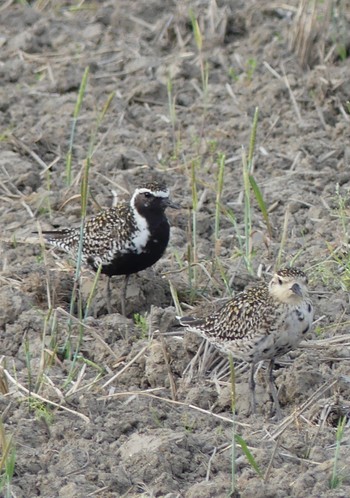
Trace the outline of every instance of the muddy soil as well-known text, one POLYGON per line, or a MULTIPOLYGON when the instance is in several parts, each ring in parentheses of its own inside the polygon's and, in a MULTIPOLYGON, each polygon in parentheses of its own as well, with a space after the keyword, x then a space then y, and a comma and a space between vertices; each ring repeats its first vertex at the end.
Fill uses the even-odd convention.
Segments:
MULTIPOLYGON (((350 114, 349 3, 335 1, 330 15, 320 9, 308 38, 306 25, 298 18, 298 1, 278 5, 265 1, 129 1, 37 2, 3 1, 0 7, 0 221, 1 225, 0 322, 0 411, 5 435, 15 449, 15 473, 1 496, 59 498, 161 497, 349 497, 349 423, 341 439, 336 468, 336 428, 342 418, 348 422, 350 399, 348 204, 350 181, 350 114), (227 359, 202 345, 201 340, 177 327, 173 295, 177 295, 184 312, 204 313, 260 277, 268 280, 275 265, 298 265, 307 272, 316 312, 314 331, 302 347, 277 361, 275 376, 284 419, 276 421, 262 366, 257 375, 258 413, 250 416, 247 367, 237 363, 235 430, 232 421, 230 379, 227 359), (165 256, 152 268, 130 278, 126 319, 119 314, 122 279, 114 278, 112 301, 115 313, 107 314, 104 277, 100 278, 87 316, 82 326, 76 308, 70 313, 75 264, 60 252, 44 249, 35 231, 80 224, 80 187, 91 140, 93 152, 89 178, 89 215, 113 204, 114 195, 126 199, 137 185, 149 179, 165 179, 182 210, 169 212, 171 240, 165 256), (250 272, 244 255, 245 245, 242 157, 248 150, 255 108, 259 108, 253 174, 269 212, 270 231, 253 195, 251 199, 250 272), (86 68, 90 68, 73 142, 72 183, 67 187, 66 160, 79 88, 86 68), (226 155, 218 240, 215 236, 215 212, 219 163, 226 155), (263 476, 259 477, 238 443, 232 454, 233 429, 245 440, 263 476), (198 199, 195 255, 193 240, 193 184, 197 190, 198 199), (190 14, 197 19, 202 41, 196 43, 190 14), (306 56, 295 46, 306 47, 306 56)), ((94 274, 84 267, 81 287, 84 304, 93 290, 94 274)))

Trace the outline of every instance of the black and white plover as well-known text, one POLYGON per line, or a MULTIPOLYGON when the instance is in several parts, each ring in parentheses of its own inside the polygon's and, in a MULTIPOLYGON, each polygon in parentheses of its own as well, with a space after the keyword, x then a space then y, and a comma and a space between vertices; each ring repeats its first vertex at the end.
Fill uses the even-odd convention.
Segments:
MULTIPOLYGON (((101 273, 108 275, 107 288, 107 303, 108 311, 111 312, 110 299, 110 277, 117 275, 126 275, 121 300, 122 312, 125 316, 125 304, 127 283, 130 274, 139 272, 151 266, 161 258, 169 242, 170 226, 165 211, 167 207, 178 208, 169 198, 169 191, 165 183, 151 182, 136 188, 129 202, 121 202, 111 208, 103 210, 85 223, 82 250, 82 261, 90 266, 96 272, 101 264, 101 273)), ((78 253, 80 236, 80 227, 76 228, 66 228, 56 231, 44 231, 43 235, 49 244, 61 249, 76 258, 78 253)))
POLYGON ((256 364, 263 360, 270 360, 268 371, 268 380, 278 418, 281 414, 276 390, 273 380, 273 373, 274 359, 298 347, 302 339, 310 329, 313 321, 313 306, 307 290, 307 278, 304 272, 295 268, 285 268, 276 272, 268 285, 265 283, 259 284, 240 293, 214 313, 202 319, 197 319, 193 317, 185 317, 179 318, 180 324, 203 337, 224 353, 230 354, 251 364, 250 379, 249 383, 251 394, 251 411, 255 413, 255 383, 254 376, 256 364))

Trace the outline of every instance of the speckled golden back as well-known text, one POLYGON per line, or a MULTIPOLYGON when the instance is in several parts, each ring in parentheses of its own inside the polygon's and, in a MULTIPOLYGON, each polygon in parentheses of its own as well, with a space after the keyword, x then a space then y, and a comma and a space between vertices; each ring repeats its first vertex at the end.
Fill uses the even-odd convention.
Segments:
POLYGON ((180 323, 208 340, 222 351, 237 353, 247 361, 254 362, 280 355, 296 347, 311 326, 313 318, 313 307, 306 288, 307 278, 305 273, 298 269, 285 268, 275 273, 269 284, 263 283, 250 288, 240 293, 214 313, 203 319, 196 319, 189 317, 180 318, 180 323))

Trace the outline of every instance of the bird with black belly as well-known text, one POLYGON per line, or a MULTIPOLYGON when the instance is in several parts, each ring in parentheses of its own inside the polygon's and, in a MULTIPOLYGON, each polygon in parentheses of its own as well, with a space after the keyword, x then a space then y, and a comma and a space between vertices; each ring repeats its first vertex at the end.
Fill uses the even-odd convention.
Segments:
MULTIPOLYGON (((124 275, 125 279, 121 299, 121 310, 123 315, 127 312, 125 307, 127 284, 130 275, 143 270, 155 264, 163 255, 168 245, 170 233, 170 226, 165 211, 168 207, 176 209, 180 207, 169 199, 169 190, 163 182, 149 182, 135 189, 130 201, 122 202, 111 208, 103 210, 95 216, 86 221, 83 231, 82 254, 82 261, 87 264, 96 272, 101 264, 101 273, 108 275, 107 286, 107 310, 111 313, 110 293, 110 277, 117 275, 124 275)), ((80 227, 49 231, 43 231, 43 235, 47 243, 69 253, 75 260, 78 254, 80 237, 80 227)))

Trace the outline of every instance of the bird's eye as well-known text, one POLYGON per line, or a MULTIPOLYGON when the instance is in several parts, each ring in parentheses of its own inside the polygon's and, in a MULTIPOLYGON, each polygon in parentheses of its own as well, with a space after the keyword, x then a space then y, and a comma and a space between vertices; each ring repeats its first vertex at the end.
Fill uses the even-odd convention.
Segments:
POLYGON ((282 285, 283 282, 281 278, 278 278, 278 281, 279 285, 282 285))
POLYGON ((144 196, 147 198, 150 198, 151 197, 151 193, 149 192, 144 192, 144 196))

